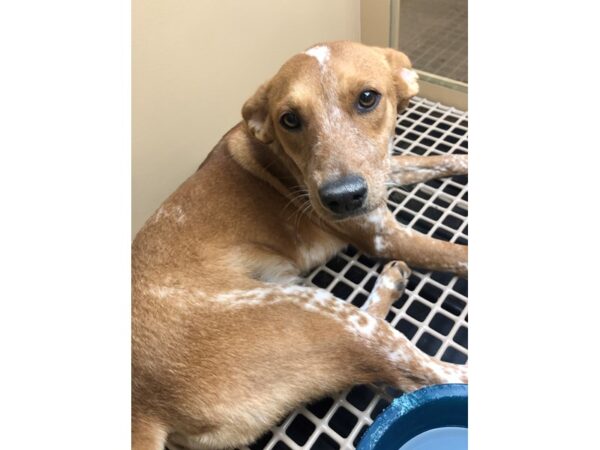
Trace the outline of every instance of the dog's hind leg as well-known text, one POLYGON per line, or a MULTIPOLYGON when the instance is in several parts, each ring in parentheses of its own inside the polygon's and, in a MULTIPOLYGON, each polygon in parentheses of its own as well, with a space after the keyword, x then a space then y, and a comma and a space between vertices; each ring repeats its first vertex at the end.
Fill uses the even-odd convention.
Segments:
MULTIPOLYGON (((305 378, 304 383, 310 379, 321 387, 335 380, 350 384, 377 381, 384 381, 404 390, 409 390, 430 384, 454 382, 467 382, 466 367, 445 363, 422 352, 404 336, 382 318, 391 304, 403 290, 409 273, 405 264, 401 262, 391 262, 386 265, 364 311, 335 297, 327 291, 297 286, 271 289, 257 293, 261 298, 259 303, 250 302, 247 308, 236 302, 246 313, 238 317, 244 321, 251 315, 258 314, 264 327, 253 326, 253 333, 264 333, 267 326, 287 330, 286 334, 278 336, 278 342, 272 349, 271 355, 280 354, 281 360, 290 363, 297 357, 306 361, 294 367, 295 373, 282 378, 292 382, 295 375, 302 376, 307 369, 311 376, 305 378), (336 366, 337 370, 322 370, 322 368, 336 366), (316 381, 320 376, 327 376, 322 381, 316 381), (290 337, 289 345, 284 343, 290 337)), ((274 339, 261 339, 264 345, 274 339)), ((245 294, 250 299, 254 295, 249 292, 245 294)))
POLYGON ((450 155, 423 156, 407 155, 396 155, 392 156, 391 169, 388 178, 388 182, 399 185, 408 185, 437 178, 459 175, 464 175, 468 173, 468 155, 450 155))
MULTIPOLYGON (((189 373, 184 390, 201 396, 193 402, 200 410, 186 410, 190 417, 210 417, 210 427, 194 436, 170 435, 173 443, 189 448, 222 449, 249 444, 299 405, 348 388, 356 384, 383 382, 405 391, 411 391, 430 384, 467 382, 467 367, 443 362, 422 352, 405 336, 384 320, 332 296, 329 292, 301 286, 283 287, 264 286, 258 289, 226 293, 209 300, 215 309, 209 319, 201 314, 189 322, 194 326, 187 330, 193 343, 204 352, 199 364, 207 369, 196 374, 189 373), (227 320, 230 326, 226 331, 227 345, 222 334, 205 335, 215 320, 227 320), (205 405, 212 405, 204 411, 205 405)), ((404 277, 401 264, 388 265, 382 276, 393 278, 382 283, 373 291, 386 298, 380 305, 373 303, 368 308, 373 314, 382 315, 384 303, 389 303, 397 293, 404 277), (395 293, 385 286, 395 282, 395 293)))

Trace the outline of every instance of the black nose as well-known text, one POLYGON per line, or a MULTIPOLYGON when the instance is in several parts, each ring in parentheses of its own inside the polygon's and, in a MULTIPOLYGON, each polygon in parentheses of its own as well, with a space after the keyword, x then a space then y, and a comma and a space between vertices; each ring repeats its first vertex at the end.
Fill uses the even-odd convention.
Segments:
POLYGON ((319 195, 323 205, 336 214, 344 215, 356 211, 364 205, 367 195, 368 188, 366 182, 361 176, 355 175, 350 175, 343 178, 329 182, 322 186, 319 190, 319 195))

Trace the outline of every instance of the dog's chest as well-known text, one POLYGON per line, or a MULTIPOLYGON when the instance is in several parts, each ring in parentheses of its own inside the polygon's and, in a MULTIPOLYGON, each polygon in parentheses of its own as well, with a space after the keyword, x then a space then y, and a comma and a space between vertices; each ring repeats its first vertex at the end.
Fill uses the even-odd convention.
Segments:
POLYGON ((323 264, 344 248, 347 244, 336 237, 320 229, 313 229, 310 233, 298 234, 294 238, 295 246, 295 255, 296 263, 302 273, 307 272, 317 266, 323 264))
POLYGON ((246 253, 248 257, 244 261, 245 267, 250 269, 253 278, 263 281, 281 284, 295 284, 302 280, 302 276, 307 274, 312 269, 326 262, 345 247, 346 243, 334 236, 314 227, 312 229, 288 230, 287 238, 274 245, 261 245, 257 247, 253 247, 251 252, 246 253))

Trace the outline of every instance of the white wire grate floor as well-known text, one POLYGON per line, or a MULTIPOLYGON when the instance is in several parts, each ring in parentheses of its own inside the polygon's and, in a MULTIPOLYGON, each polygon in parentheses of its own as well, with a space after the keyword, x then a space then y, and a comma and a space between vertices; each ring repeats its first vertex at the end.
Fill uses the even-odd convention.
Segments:
MULTIPOLYGON (((463 364, 467 361, 468 343, 467 281, 446 273, 421 272, 413 269, 406 291, 393 305, 386 320, 403 333, 424 352, 448 362, 463 364)), ((354 449, 367 428, 375 418, 400 392, 385 386, 360 385, 331 398, 326 398, 296 410, 252 445, 241 450, 269 450, 304 449, 321 450, 354 449)), ((400 222, 425 234, 448 241, 467 244, 468 234, 468 191, 466 175, 389 190, 388 206, 400 222)), ((464 112, 417 97, 412 100, 408 109, 398 116, 394 152, 400 154, 432 155, 449 153, 466 154, 468 147, 468 114, 464 112)), ((358 307, 363 306, 383 265, 350 247, 325 264, 313 270, 307 278, 307 284, 323 288, 358 307)))

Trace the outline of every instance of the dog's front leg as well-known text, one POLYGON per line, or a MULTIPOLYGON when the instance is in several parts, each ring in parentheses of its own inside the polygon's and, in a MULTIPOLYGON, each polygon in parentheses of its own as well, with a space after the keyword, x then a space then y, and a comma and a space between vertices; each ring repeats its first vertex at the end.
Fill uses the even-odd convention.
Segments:
POLYGON ((466 278, 468 274, 468 247, 466 246, 435 239, 410 229, 397 222, 391 212, 385 207, 381 207, 359 219, 347 221, 344 226, 346 235, 350 242, 366 253, 379 258, 405 261, 410 266, 430 270, 451 272, 466 278))
POLYGON ((388 179, 389 182, 399 185, 407 185, 426 181, 437 178, 458 175, 463 175, 468 173, 468 155, 451 155, 422 156, 406 155, 394 155, 391 159, 391 168, 388 179))

